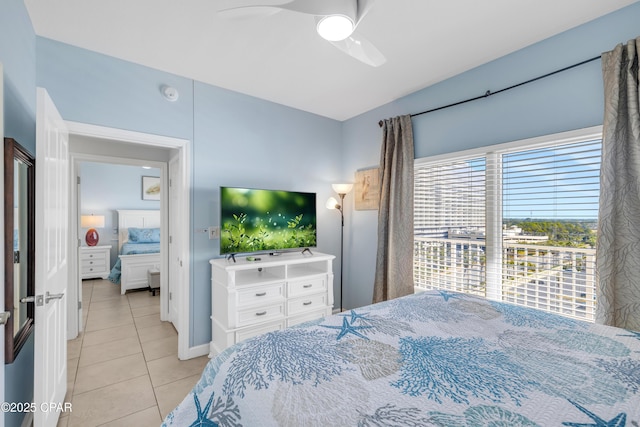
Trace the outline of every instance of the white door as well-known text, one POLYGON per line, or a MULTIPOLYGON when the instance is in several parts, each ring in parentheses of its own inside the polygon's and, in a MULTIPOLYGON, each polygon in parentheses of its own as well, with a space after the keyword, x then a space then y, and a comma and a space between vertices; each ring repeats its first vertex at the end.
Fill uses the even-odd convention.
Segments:
POLYGON ((36 230, 35 277, 34 376, 34 401, 36 408, 34 415, 34 425, 40 427, 56 426, 60 413, 54 408, 47 410, 51 405, 62 404, 66 393, 67 379, 66 349, 67 319, 68 241, 69 213, 69 187, 68 134, 65 124, 45 89, 37 88, 36 147, 36 230))
POLYGON ((168 285, 169 293, 169 319, 173 324, 177 331, 180 331, 178 324, 179 319, 178 312, 178 300, 179 294, 178 287, 181 282, 181 275, 182 261, 180 252, 182 235, 179 228, 179 209, 183 202, 180 188, 182 188, 180 170, 180 155, 176 154, 170 159, 169 166, 169 267, 169 281, 168 285))

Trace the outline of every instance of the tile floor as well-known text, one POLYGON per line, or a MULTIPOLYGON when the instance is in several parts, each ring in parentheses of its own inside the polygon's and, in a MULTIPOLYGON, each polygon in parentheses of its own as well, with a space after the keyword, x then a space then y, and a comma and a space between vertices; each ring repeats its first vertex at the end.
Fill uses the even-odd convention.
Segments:
POLYGON ((195 384, 209 359, 205 356, 185 361, 177 359, 177 334, 172 324, 160 321, 159 311, 160 305, 159 295, 153 296, 147 291, 127 292, 125 296, 120 295, 119 287, 106 280, 83 280, 84 332, 77 338, 68 342, 68 388, 66 400, 72 403, 72 412, 64 414, 57 424, 62 427, 79 426, 85 427, 94 426, 159 426, 164 418, 188 393, 195 384))

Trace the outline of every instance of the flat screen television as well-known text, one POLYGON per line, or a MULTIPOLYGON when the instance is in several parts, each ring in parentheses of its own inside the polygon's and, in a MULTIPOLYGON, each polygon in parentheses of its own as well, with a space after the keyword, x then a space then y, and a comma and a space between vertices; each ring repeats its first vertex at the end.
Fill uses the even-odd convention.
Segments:
POLYGON ((317 235, 316 226, 316 193, 229 187, 220 187, 220 255, 291 251, 297 249, 315 248, 317 235))

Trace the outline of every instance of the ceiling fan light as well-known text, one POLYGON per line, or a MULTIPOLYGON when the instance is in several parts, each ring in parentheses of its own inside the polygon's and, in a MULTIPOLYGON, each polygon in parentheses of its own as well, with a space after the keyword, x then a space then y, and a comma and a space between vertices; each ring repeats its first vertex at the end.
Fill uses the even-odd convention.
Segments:
POLYGON ((344 15, 330 15, 322 18, 317 25, 317 31, 320 36, 326 40, 331 41, 337 41, 344 40, 352 34, 355 28, 354 22, 348 17, 344 15))

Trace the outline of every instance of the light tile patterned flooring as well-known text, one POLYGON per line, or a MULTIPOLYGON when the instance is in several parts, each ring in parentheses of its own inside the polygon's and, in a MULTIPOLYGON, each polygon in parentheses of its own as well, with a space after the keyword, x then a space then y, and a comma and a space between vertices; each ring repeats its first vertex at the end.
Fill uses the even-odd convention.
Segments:
POLYGON ((119 287, 107 280, 83 280, 84 332, 77 338, 68 342, 68 388, 66 400, 72 403, 72 412, 62 414, 57 426, 136 426, 140 427, 159 426, 164 418, 188 393, 195 384, 208 360, 206 356, 181 362, 177 356, 177 334, 171 323, 159 321, 160 301, 158 293, 154 298, 149 291, 128 292, 122 297, 119 287))

